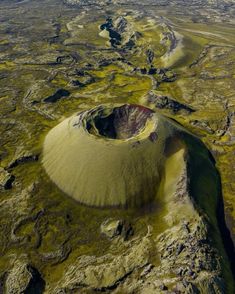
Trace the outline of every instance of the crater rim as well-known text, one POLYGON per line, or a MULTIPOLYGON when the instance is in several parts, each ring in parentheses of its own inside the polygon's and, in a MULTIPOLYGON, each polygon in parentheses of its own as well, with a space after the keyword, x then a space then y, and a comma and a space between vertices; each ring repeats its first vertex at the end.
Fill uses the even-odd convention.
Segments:
POLYGON ((135 104, 116 104, 112 105, 108 104, 104 104, 93 108, 83 114, 82 120, 82 124, 85 131, 90 135, 100 139, 116 141, 120 140, 125 141, 136 139, 150 135, 156 127, 156 120, 154 117, 155 112, 151 109, 141 105, 135 104))

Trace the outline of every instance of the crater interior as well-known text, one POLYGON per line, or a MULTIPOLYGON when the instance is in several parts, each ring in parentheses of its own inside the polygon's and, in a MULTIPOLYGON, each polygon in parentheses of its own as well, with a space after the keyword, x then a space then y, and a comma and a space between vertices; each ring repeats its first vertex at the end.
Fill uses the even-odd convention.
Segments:
POLYGON ((148 120, 152 117, 153 111, 145 107, 138 105, 129 104, 125 104, 117 107, 111 108, 103 108, 96 112, 91 114, 86 120, 86 128, 89 133, 111 139, 126 139, 131 138, 142 132, 145 128, 148 120))

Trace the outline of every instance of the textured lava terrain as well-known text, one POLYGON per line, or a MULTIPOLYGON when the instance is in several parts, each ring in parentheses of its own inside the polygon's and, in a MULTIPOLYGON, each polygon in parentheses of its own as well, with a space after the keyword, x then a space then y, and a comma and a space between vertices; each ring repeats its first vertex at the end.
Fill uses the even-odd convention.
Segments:
POLYGON ((0 293, 91 293, 98 291, 121 293, 223 293, 234 293, 229 263, 233 257, 231 239, 235 242, 235 82, 235 56, 234 1, 191 1, 185 5, 185 1, 121 1, 37 0, 13 1, 1 0, 0 5, 0 217, 0 293), (42 150, 45 137, 50 130, 66 118, 103 103, 126 103, 139 104, 172 118, 201 139, 211 154, 187 141, 187 149, 173 140, 168 151, 169 157, 166 166, 166 182, 158 202, 142 210, 98 209, 81 205, 66 195, 54 185, 42 167, 42 150), (193 198, 193 193, 184 185, 188 180, 186 155, 194 151, 206 158, 204 163, 192 157, 194 176, 200 180, 201 196, 192 203, 187 200, 193 198), (217 230, 216 209, 217 197, 220 193, 222 197, 220 201, 220 227, 228 256, 224 252, 220 235, 217 230), (181 194, 180 201, 173 198, 181 194), (219 174, 214 171, 214 162, 219 174), (226 223, 223 222, 223 207, 226 223), (171 183, 175 189, 171 191, 171 183))

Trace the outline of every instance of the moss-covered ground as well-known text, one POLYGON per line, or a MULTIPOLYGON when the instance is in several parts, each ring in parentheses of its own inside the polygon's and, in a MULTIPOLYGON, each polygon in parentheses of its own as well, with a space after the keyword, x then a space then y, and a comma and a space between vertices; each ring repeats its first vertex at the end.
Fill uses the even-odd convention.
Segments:
MULTIPOLYGON (((80 205, 68 197, 53 184, 42 168, 41 157, 44 138, 51 128, 74 113, 101 103, 119 102, 140 103, 156 109, 154 104, 145 99, 152 89, 159 95, 166 95, 197 110, 189 115, 182 112, 175 113, 166 109, 159 109, 160 112, 178 121, 190 131, 199 136, 213 154, 221 179, 224 204, 227 224, 234 240, 235 232, 235 204, 234 197, 235 161, 234 157, 235 131, 235 101, 234 97, 235 55, 234 26, 228 23, 200 23, 193 21, 189 15, 179 17, 167 13, 162 9, 146 8, 141 14, 136 6, 126 12, 124 7, 114 9, 111 5, 107 10, 85 11, 62 5, 62 1, 55 0, 42 2, 29 1, 24 4, 7 4, 3 1, 0 6, 0 166, 7 169, 10 174, 16 176, 11 190, 0 190, 1 211, 0 224, 0 275, 9 268, 14 256, 28 254, 47 281, 56 282, 60 280, 68 264, 83 254, 91 254, 102 255, 110 246, 110 241, 99 233, 99 226, 104 220, 113 216, 131 221, 137 234, 144 235, 146 231, 146 224, 151 223, 157 236, 168 227, 162 217, 166 213, 164 204, 160 199, 153 205, 140 210, 104 209, 100 210, 80 205), (112 48, 107 38, 101 37, 99 27, 109 15, 126 15, 128 21, 133 29, 140 34, 133 49, 112 48), (168 48, 167 43, 162 43, 161 36, 165 29, 163 23, 170 24, 171 29, 182 35, 182 45, 168 63, 162 59, 168 48), (139 70, 144 68, 148 70, 152 67, 166 68, 175 73, 176 79, 170 82, 162 80, 159 74, 147 74, 139 70), (65 96, 54 103, 47 103, 43 100, 55 94, 60 88, 69 92, 69 96, 65 96), (11 163, 28 155, 39 155, 39 161, 21 161, 15 167, 10 168, 11 163), (149 64, 146 55, 148 49, 154 52, 153 63, 149 64)), ((218 176, 205 169, 202 174, 200 169, 195 177, 200 183, 201 190, 196 192, 197 201, 209 214, 213 224, 217 223, 211 210, 215 210, 213 199, 208 202, 201 198, 214 180, 205 178, 215 177, 217 183, 218 176)), ((217 186, 212 185, 209 192, 216 198, 217 186)), ((221 246, 220 239, 217 245, 221 246)))

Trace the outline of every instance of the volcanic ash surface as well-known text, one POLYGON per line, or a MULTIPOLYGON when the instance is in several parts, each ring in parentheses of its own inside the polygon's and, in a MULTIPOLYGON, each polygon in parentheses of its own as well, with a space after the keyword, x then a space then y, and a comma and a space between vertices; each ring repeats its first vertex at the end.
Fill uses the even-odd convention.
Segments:
POLYGON ((44 148, 43 164, 49 176, 56 185, 67 194, 82 203, 93 206, 124 206, 135 207, 151 201, 156 195, 161 181, 161 172, 165 159, 164 153, 166 140, 174 131, 174 124, 148 108, 137 105, 123 104, 125 105, 101 105, 89 110, 81 112, 66 119, 50 131, 45 139, 44 148))

